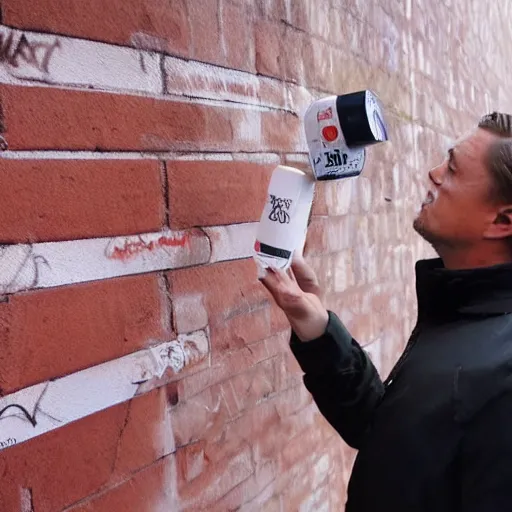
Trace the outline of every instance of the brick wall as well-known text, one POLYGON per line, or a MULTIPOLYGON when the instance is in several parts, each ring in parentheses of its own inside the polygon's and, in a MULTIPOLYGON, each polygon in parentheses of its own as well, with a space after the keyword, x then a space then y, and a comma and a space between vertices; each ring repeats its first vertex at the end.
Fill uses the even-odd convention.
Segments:
POLYGON ((429 252, 411 231, 410 220, 421 200, 423 172, 438 161, 448 143, 474 124, 478 116, 493 109, 512 110, 512 97, 507 87, 511 71, 510 1, 450 0, 417 3, 410 0, 1 0, 0 75, 1 131, 8 148, 0 157, 0 512, 163 512, 183 510, 303 511, 342 510, 353 455, 323 420, 302 385, 300 369, 289 354, 287 323, 257 281, 250 252, 270 173, 277 163, 307 166, 300 114, 315 97, 367 88, 375 89, 387 107, 392 143, 372 148, 364 174, 359 179, 319 185, 308 243, 308 257, 319 273, 328 301, 370 353, 383 375, 389 372, 414 322, 413 262, 429 252))

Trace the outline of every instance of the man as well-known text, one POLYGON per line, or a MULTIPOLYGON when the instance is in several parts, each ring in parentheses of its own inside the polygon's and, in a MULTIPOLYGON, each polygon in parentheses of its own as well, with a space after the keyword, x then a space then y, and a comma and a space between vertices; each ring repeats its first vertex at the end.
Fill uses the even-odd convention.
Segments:
POLYGON ((512 138, 512 116, 495 113, 483 118, 474 132, 451 149, 443 163, 429 172, 429 189, 414 225, 417 232, 436 249, 440 259, 419 261, 416 266, 418 320, 405 351, 386 381, 382 382, 374 366, 334 313, 328 312, 322 304, 315 275, 303 261, 296 261, 291 272, 269 271, 262 281, 286 314, 292 327, 291 348, 305 374, 304 381, 322 413, 348 444, 359 450, 349 486, 346 512, 512 512, 512 314, 512 138))

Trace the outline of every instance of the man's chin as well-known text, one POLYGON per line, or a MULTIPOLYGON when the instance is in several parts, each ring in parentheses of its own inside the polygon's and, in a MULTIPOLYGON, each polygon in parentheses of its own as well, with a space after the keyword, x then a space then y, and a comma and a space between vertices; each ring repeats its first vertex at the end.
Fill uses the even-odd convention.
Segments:
POLYGON ((413 222, 413 228, 425 241, 431 245, 435 246, 439 243, 439 239, 428 227, 428 226, 420 214, 413 222))
POLYGON ((413 224, 413 229, 423 238, 427 241, 430 241, 430 234, 428 229, 420 214, 419 216, 414 219, 413 224))

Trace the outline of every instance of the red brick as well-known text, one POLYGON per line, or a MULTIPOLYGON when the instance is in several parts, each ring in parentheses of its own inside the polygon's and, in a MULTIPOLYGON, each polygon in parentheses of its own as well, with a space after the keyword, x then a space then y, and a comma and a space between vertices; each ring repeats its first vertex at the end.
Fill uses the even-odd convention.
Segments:
POLYGON ((1 92, 4 121, 7 130, 6 135, 10 149, 67 149, 160 150, 193 147, 200 144, 203 149, 216 147, 221 141, 231 140, 231 129, 227 117, 218 109, 186 103, 132 96, 36 87, 26 88, 3 86, 1 92))
POLYGON ((291 439, 283 446, 281 448, 279 456, 280 464, 280 471, 285 472, 290 468, 300 463, 308 458, 313 453, 321 453, 323 441, 322 431, 316 424, 303 431, 291 439))
POLYGON ((180 400, 178 404, 172 409, 172 425, 177 448, 184 446, 202 439, 215 439, 220 435, 227 420, 228 416, 228 412, 224 400, 218 393, 218 388, 210 387, 199 394, 188 400, 180 400))
MULTIPOLYGON (((303 385, 298 385, 284 391, 275 399, 276 407, 278 407, 283 416, 292 428, 292 432, 296 433, 310 424, 310 416, 308 419, 308 410, 311 406, 315 407, 310 394, 303 385), (302 418, 298 417, 300 412, 305 413, 302 418)), ((289 438, 296 434, 290 434, 289 438)))
MULTIPOLYGON (((259 512, 281 512, 284 508, 282 497, 277 495, 272 495, 271 497, 265 500, 259 501, 258 499, 258 508, 259 512)), ((241 508, 241 512, 248 512, 252 509, 248 508, 246 510, 241 508)))
POLYGON ((286 316, 282 310, 273 302, 271 302, 271 326, 272 332, 278 332, 290 329, 290 324, 286 316))
POLYGON ((261 317, 256 316, 254 320, 256 329, 251 331, 251 325, 246 325, 242 335, 242 323, 238 317, 246 315, 253 310, 264 308, 268 305, 269 300, 267 292, 258 280, 254 260, 248 259, 174 271, 168 274, 170 286, 171 298, 190 295, 201 294, 203 298, 203 303, 207 311, 210 330, 210 338, 213 352, 218 348, 232 348, 239 347, 241 343, 249 343, 257 341, 261 335, 267 332, 265 312, 261 313, 261 317), (223 339, 227 332, 231 334, 229 339, 223 339))
MULTIPOLYGON (((7 504, 18 504, 20 487, 31 489, 35 510, 53 512, 122 482, 133 473, 151 465, 174 451, 173 437, 167 403, 166 390, 162 388, 123 404, 119 405, 17 446, 0 452, 0 466, 3 476, 0 492, 0 510, 19 510, 19 508, 7 508, 7 504)), ((103 510, 103 498, 93 499, 82 508, 78 506, 71 510, 103 510)), ((172 473, 175 465, 173 457, 166 457, 166 474, 172 473)), ((167 486, 176 487, 176 476, 173 472, 173 481, 165 480, 167 486)), ((156 496, 152 491, 145 495, 148 504, 156 496)), ((135 486, 142 474, 138 473, 131 482, 135 486)), ((122 484, 123 495, 130 492, 122 484)), ((109 510, 129 510, 125 508, 113 508, 109 510)), ((144 508, 135 508, 139 512, 144 508)))
POLYGON ((264 433, 279 436, 280 426, 284 418, 280 413, 279 407, 280 401, 279 397, 274 397, 266 401, 260 403, 233 421, 226 425, 226 438, 233 439, 250 439, 254 449, 255 461, 258 466, 268 458, 272 458, 275 453, 273 455, 269 452, 263 453, 258 445, 258 441, 264 433))
POLYGON ((278 378, 278 366, 282 360, 279 356, 265 361, 219 385, 220 393, 225 403, 230 418, 234 418, 280 390, 278 378))
POLYGON ((173 333, 162 323, 166 308, 163 284, 155 274, 77 285, 58 289, 33 292, 12 296, 8 302, 0 304, 0 337, 2 348, 0 355, 0 363, 3 369, 0 378, 0 386, 5 393, 36 383, 77 371, 127 354, 147 346, 149 342, 170 340, 173 333))
POLYGON ((205 456, 205 441, 201 441, 184 446, 176 452, 177 458, 178 473, 180 482, 190 482, 199 476, 204 470, 208 463, 205 456))
POLYGON ((326 194, 326 187, 330 184, 327 182, 317 182, 316 185, 314 198, 312 208, 312 216, 324 216, 328 215, 327 201, 326 194))
POLYGON ((303 58, 305 73, 305 77, 307 86, 326 91, 330 88, 331 75, 330 71, 332 67, 331 62, 331 49, 327 44, 315 38, 307 36, 305 40, 303 48, 303 58))
POLYGON ((289 350, 288 344, 289 340, 289 335, 287 330, 270 337, 265 340, 245 346, 237 350, 219 352, 212 360, 212 366, 204 371, 187 376, 178 382, 178 393, 180 398, 187 399, 199 393, 209 387, 229 380, 235 376, 276 355, 289 350))
POLYGON ((175 469, 176 463, 174 453, 136 474, 121 485, 111 489, 69 509, 68 512, 152 512, 156 510, 162 510, 171 511, 180 510, 180 501, 177 494, 175 478, 175 469))
POLYGON ((116 150, 150 151, 182 150, 221 151, 260 151, 265 147, 270 151, 289 151, 296 146, 301 127, 299 119, 290 113, 279 111, 256 112, 232 108, 224 108, 178 101, 96 92, 33 87, 15 87, 4 85, 0 89, 6 138, 11 149, 116 150), (240 125, 246 122, 249 115, 261 116, 262 136, 266 145, 262 146, 258 133, 249 138, 240 133, 240 125), (44 131, 39 126, 46 126, 44 131))
POLYGON ((298 144, 302 134, 303 127, 300 118, 291 114, 285 116, 280 112, 268 112, 262 119, 262 128, 263 146, 275 151, 282 150, 286 152, 292 152, 297 149, 298 144))
POLYGON ((0 177, 0 223, 2 227, 0 243, 50 241, 133 234, 161 229, 165 218, 165 208, 161 185, 160 164, 154 161, 39 160, 4 160, 0 177))
POLYGON ((302 384, 303 376, 303 372, 294 356, 289 349, 282 354, 283 360, 282 370, 284 373, 281 377, 281 386, 283 389, 287 389, 298 386, 302 384))
POLYGON ((169 409, 169 393, 171 386, 157 389, 147 394, 132 399, 129 404, 121 433, 118 439, 115 460, 112 466, 117 479, 126 477, 141 468, 146 467, 165 456, 175 451, 175 446, 169 409))
POLYGON ((256 0, 257 15, 260 17, 267 17, 279 21, 285 18, 286 12, 285 0, 256 0))
POLYGON ((283 503, 286 503, 287 510, 318 510, 314 507, 304 506, 308 499, 313 495, 315 491, 312 480, 312 457, 308 457, 302 464, 298 465, 288 472, 281 474, 275 485, 283 503))
POLYGON ((312 217, 308 229, 306 243, 304 253, 306 255, 325 254, 328 248, 329 244, 327 237, 327 224, 329 223, 329 219, 325 217, 312 217))
POLYGON ((248 5, 234 5, 225 0, 223 0, 221 24, 222 28, 222 37, 226 53, 226 63, 228 67, 253 72, 256 70, 255 65, 255 45, 254 41, 255 35, 254 18, 250 10, 248 5))
POLYGON ((264 339, 269 337, 272 333, 271 326, 271 312, 269 307, 265 306, 257 309, 244 312, 230 318, 221 324, 212 325, 212 348, 214 352, 237 349, 264 339))
POLYGON ((32 489, 33 509, 39 512, 55 512, 90 495, 109 483, 112 473, 112 466, 116 455, 117 443, 128 409, 128 404, 122 404, 21 444, 0 452, 0 466, 4 467, 0 492, 0 511, 20 510, 18 509, 6 508, 5 504, 10 502, 14 493, 19 493, 21 488, 32 489))
POLYGON ((70 2, 66 0, 50 0, 35 3, 28 0, 5 0, 2 4, 3 23, 25 29, 67 35, 125 45, 132 45, 179 54, 184 56, 188 55, 190 40, 187 18, 187 12, 184 0, 171 0, 164 2, 157 0, 113 0, 106 3, 101 0, 90 0, 86 2, 70 2))
POLYGON ((256 265, 252 259, 246 259, 229 262, 224 262, 205 266, 172 271, 167 274, 170 285, 171 297, 188 294, 199 293, 203 294, 205 306, 207 309, 210 322, 218 318, 224 319, 235 316, 255 306, 268 302, 268 295, 264 288, 257 279, 256 265))
POLYGON ((200 476, 191 482, 180 486, 179 494, 182 501, 182 505, 185 510, 212 510, 212 505, 217 502, 230 491, 252 475, 255 468, 252 460, 250 447, 245 443, 234 443, 227 441, 210 445, 213 453, 205 455, 211 460, 208 470, 203 472, 200 476))
POLYGON ((249 503, 268 487, 277 476, 277 468, 275 462, 271 461, 266 463, 256 470, 249 478, 233 488, 210 508, 211 512, 224 512, 227 510, 239 510, 241 506, 247 506, 251 509, 256 510, 261 510, 260 506, 256 507, 256 503, 249 503))
POLYGON ((225 351, 235 350, 249 345, 261 340, 265 337, 271 334, 270 312, 268 308, 264 307, 254 311, 249 311, 237 315, 223 321, 212 322, 210 325, 210 336, 212 351, 212 360, 217 360, 218 356, 225 351))
POLYGON ((278 22, 267 20, 261 20, 256 26, 255 42, 256 46, 256 69, 259 74, 279 77, 282 75, 281 64, 281 47, 283 34, 283 30, 278 22))
POLYGON ((301 385, 260 402, 254 407, 248 410, 226 426, 225 437, 233 441, 237 439, 250 439, 253 449, 255 461, 257 465, 263 464, 269 460, 274 460, 288 441, 313 424, 312 419, 312 412, 311 395, 301 385))
POLYGON ((178 469, 178 487, 183 509, 188 510, 211 510, 213 504, 253 473, 255 468, 251 453, 250 446, 246 439, 227 435, 225 431, 219 430, 212 435, 212 431, 207 429, 203 437, 204 441, 188 445, 178 449, 177 453, 178 469))
POLYGON ((259 220, 266 198, 268 183, 274 166, 264 166, 250 163, 236 162, 198 162, 176 161, 167 163, 167 170, 169 186, 169 206, 171 227, 178 229, 196 226, 204 226, 219 225, 255 221, 259 220))
POLYGON ((305 32, 310 32, 311 27, 310 26, 311 11, 314 9, 313 5, 307 0, 296 0, 290 4, 290 16, 287 21, 293 26, 305 32))
POLYGON ((305 71, 303 59, 303 51, 305 40, 308 36, 303 32, 289 25, 282 25, 280 18, 276 21, 268 20, 261 20, 257 22, 256 29, 255 43, 256 59, 256 68, 258 73, 279 78, 296 83, 305 84, 305 71))
POLYGON ((192 44, 192 49, 191 56, 196 60, 222 65, 224 65, 226 61, 221 42, 220 17, 220 0, 202 0, 200 3, 195 0, 187 0, 188 13, 191 30, 192 44))
MULTIPOLYGON (((315 405, 296 407, 296 411, 292 413, 286 412, 288 408, 284 400, 289 400, 299 395, 300 403, 306 402, 296 390, 289 390, 283 395, 279 395, 269 401, 272 405, 277 415, 269 413, 264 421, 259 417, 261 405, 247 413, 248 419, 244 417, 236 428, 240 430, 243 424, 243 431, 250 433, 255 453, 255 457, 258 462, 276 459, 290 439, 298 435, 316 423, 312 420, 318 413, 315 405), (253 427, 250 426, 251 422, 255 422, 253 427), (263 422, 262 427, 256 426, 263 422)), ((330 428, 325 425, 316 424, 316 428, 330 428)))

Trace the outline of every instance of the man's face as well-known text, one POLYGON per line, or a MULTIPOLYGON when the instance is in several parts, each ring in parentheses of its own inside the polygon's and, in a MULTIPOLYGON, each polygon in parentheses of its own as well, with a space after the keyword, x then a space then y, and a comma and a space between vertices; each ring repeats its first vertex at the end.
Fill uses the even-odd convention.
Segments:
POLYGON ((414 228, 422 237, 436 248, 445 247, 469 247, 484 239, 484 231, 495 221, 498 210, 496 202, 492 201, 492 185, 491 176, 486 164, 486 155, 496 136, 485 130, 478 129, 454 146, 448 153, 447 157, 443 163, 429 171, 428 191, 419 213, 414 222, 414 228))

